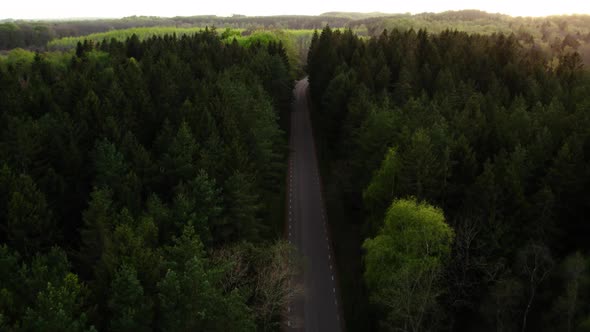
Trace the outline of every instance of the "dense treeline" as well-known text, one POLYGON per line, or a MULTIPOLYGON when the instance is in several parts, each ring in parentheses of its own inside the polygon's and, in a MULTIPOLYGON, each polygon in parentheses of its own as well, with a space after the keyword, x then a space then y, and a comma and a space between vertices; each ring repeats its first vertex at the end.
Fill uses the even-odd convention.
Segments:
POLYGON ((0 22, 0 51, 19 47, 22 48, 43 49, 50 40, 66 37, 75 37, 102 32, 140 27, 175 27, 179 28, 206 27, 231 28, 252 30, 265 29, 320 29, 327 24, 333 27, 343 27, 351 20, 345 17, 319 16, 298 16, 294 15, 254 17, 235 15, 231 17, 221 17, 210 15, 204 16, 175 17, 171 18, 151 17, 129 17, 121 19, 111 19, 68 21, 10 21, 0 22))
POLYGON ((207 30, 190 36, 158 36, 141 41, 135 36, 125 40, 100 43, 83 42, 73 53, 30 53, 16 50, 0 62, 0 331, 243 331, 275 329, 284 303, 290 295, 287 283, 294 270, 286 264, 289 246, 275 240, 281 235, 285 137, 283 120, 291 99, 292 80, 285 51, 279 43, 253 43, 248 47, 222 41, 216 33, 207 30))
MULTIPOLYGON (((222 30, 211 28, 210 31, 216 31, 224 42, 229 43, 236 41, 243 46, 249 46, 256 43, 268 44, 272 42, 276 43, 280 43, 285 50, 294 76, 301 76, 303 71, 304 61, 306 57, 314 30, 292 30, 268 29, 251 31, 250 30, 226 28, 222 30)), ((135 35, 140 41, 146 39, 156 36, 173 35, 180 37, 202 31, 206 29, 201 27, 189 28, 163 27, 146 27, 142 28, 137 28, 113 30, 106 32, 91 34, 78 37, 66 37, 50 41, 47 45, 47 51, 68 51, 76 48, 78 44, 85 41, 93 43, 103 43, 112 39, 121 40, 125 40, 135 35)))
POLYGON ((476 10, 464 10, 462 11, 450 11, 436 14, 432 13, 410 14, 399 14, 386 17, 370 17, 349 22, 347 26, 356 29, 366 29, 370 35, 377 36, 385 29, 390 31, 394 29, 407 30, 411 28, 415 30, 424 29, 433 33, 439 33, 448 29, 454 29, 465 32, 482 34, 503 33, 507 35, 513 33, 523 46, 534 49, 540 50, 549 58, 555 58, 555 63, 564 54, 577 50, 581 55, 586 65, 590 65, 590 15, 571 15, 540 17, 515 17, 499 14, 492 14, 476 10))
POLYGON ((523 47, 514 35, 481 35, 452 31, 430 34, 423 30, 387 31, 367 41, 349 31, 341 32, 326 28, 312 40, 308 61, 310 92, 315 107, 314 122, 320 136, 330 205, 335 231, 346 310, 350 329, 421 331, 432 330, 483 331, 588 331, 590 327, 590 251, 588 213, 590 206, 590 77, 576 52, 563 53, 555 64, 534 49, 523 47), (353 236, 360 227, 363 237, 353 236), (365 301, 372 305, 366 310, 365 301))
MULTIPOLYGON (((329 12, 318 16, 278 16, 254 17, 235 15, 231 17, 199 16, 164 18, 156 17, 129 17, 121 19, 110 19, 71 21, 0 21, 0 50, 6 50, 18 47, 31 49, 44 50, 48 42, 68 37, 78 37, 104 32, 134 28, 169 28, 184 29, 210 27, 243 29, 247 31, 285 29, 303 30, 310 29, 322 29, 326 24, 334 28, 348 27, 359 33, 377 36, 385 29, 391 30, 424 29, 437 33, 450 29, 472 33, 489 34, 501 32, 507 34, 513 33, 520 42, 530 48, 540 49, 550 58, 559 58, 563 52, 567 53, 574 50, 580 53, 586 65, 590 65, 590 15, 553 16, 536 18, 528 17, 515 17, 499 14, 492 14, 475 10, 464 10, 439 13, 403 14, 329 12)), ((306 34, 304 40, 307 45, 310 35, 306 34)), ((142 32, 134 31, 137 35, 142 32)))

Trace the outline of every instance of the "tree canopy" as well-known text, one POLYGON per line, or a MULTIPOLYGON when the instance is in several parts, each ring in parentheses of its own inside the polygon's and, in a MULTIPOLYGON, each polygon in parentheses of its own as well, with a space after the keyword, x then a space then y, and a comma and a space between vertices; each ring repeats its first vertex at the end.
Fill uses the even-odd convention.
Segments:
MULTIPOLYGON (((352 30, 343 31, 327 27, 313 36, 307 63, 315 129, 322 133, 318 141, 330 194, 328 211, 336 215, 336 242, 345 243, 336 254, 345 257, 340 263, 349 274, 343 277, 346 315, 350 329, 421 330, 554 330, 567 325, 570 330, 584 330, 590 306, 579 283, 562 279, 563 265, 578 251, 583 258, 579 268, 587 266, 589 225, 586 216, 588 209, 590 126, 588 108, 590 104, 590 76, 575 48, 559 48, 547 54, 514 34, 479 34, 448 30, 436 31, 395 29, 383 31, 368 39, 357 36, 352 30), (402 266, 398 257, 414 246, 410 243, 392 240, 398 235, 408 241, 419 237, 408 233, 413 228, 399 228, 388 236, 396 204, 409 197, 439 208, 455 235, 448 258, 440 261, 436 296, 429 297, 429 326, 412 324, 399 313, 412 295, 384 297, 377 276, 399 277, 404 271, 390 266, 402 266), (568 317, 555 313, 567 297, 565 289, 575 289, 576 298, 568 317), (364 255, 357 249, 365 243, 364 255), (364 275, 365 285, 356 282, 364 275)), ((415 283, 421 280, 419 273, 407 273, 415 283)), ((401 288, 404 283, 396 281, 389 283, 401 288)))
MULTIPOLYGON (((285 282, 262 289, 255 279, 270 269, 257 262, 271 259, 285 244, 278 240, 281 233, 280 195, 285 161, 284 117, 289 110, 293 81, 291 63, 280 40, 255 38, 249 43, 227 42, 216 32, 205 28, 202 32, 182 35, 163 35, 140 39, 136 34, 122 40, 81 40, 71 52, 35 53, 16 49, 0 59, 0 290, 0 324, 2 331, 119 331, 268 330, 277 327, 281 312, 260 307, 261 302, 271 307, 284 304, 283 297, 267 298, 264 291, 275 292, 277 287, 288 288, 285 282), (249 272, 228 284, 226 277, 238 256, 249 272), (221 256, 216 253, 241 244, 257 254, 221 256)), ((270 272, 290 276, 294 266, 277 264, 270 272)))

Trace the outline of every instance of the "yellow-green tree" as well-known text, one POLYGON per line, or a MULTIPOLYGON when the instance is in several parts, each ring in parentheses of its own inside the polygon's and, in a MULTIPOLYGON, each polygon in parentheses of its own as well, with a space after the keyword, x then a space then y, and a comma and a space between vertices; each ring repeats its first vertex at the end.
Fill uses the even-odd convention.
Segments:
POLYGON ((384 225, 376 237, 367 239, 363 246, 366 251, 364 276, 371 293, 371 300, 386 312, 387 320, 382 323, 384 329, 404 331, 422 331, 428 329, 429 325, 435 323, 436 300, 443 290, 440 285, 441 271, 446 259, 449 257, 454 236, 453 230, 446 224, 444 216, 441 210, 426 203, 417 202, 414 198, 395 200, 387 211, 384 225))

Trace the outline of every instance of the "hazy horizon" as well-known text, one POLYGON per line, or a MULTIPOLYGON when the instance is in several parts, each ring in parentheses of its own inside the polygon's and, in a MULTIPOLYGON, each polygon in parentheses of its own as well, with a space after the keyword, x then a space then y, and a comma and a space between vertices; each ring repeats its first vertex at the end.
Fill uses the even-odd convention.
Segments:
POLYGON ((186 3, 180 0, 171 0, 164 3, 150 0, 138 2, 139 1, 117 2, 110 0, 88 3, 84 7, 71 0, 57 0, 52 2, 36 1, 11 3, 4 6, 0 15, 0 20, 10 19, 39 20, 87 19, 104 18, 119 18, 131 16, 154 16, 165 17, 206 15, 229 16, 235 14, 251 16, 292 15, 317 15, 327 12, 356 12, 367 13, 376 12, 396 14, 401 13, 410 13, 414 14, 428 12, 436 13, 454 10, 468 10, 472 9, 515 16, 525 16, 538 17, 554 15, 585 14, 590 14, 590 2, 582 2, 571 0, 557 1, 516 1, 500 0, 491 2, 482 0, 467 1, 461 0, 450 0, 443 3, 439 1, 423 0, 393 4, 389 1, 369 0, 358 3, 344 3, 340 1, 328 0, 320 3, 309 0, 302 0, 292 5, 270 6, 266 1, 256 0, 235 3, 219 2, 197 4, 193 3, 186 3))

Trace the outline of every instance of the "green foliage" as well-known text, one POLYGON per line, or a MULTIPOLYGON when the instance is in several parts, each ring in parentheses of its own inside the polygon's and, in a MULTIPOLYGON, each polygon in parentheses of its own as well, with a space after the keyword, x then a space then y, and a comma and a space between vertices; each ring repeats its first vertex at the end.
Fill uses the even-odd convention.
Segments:
POLYGON ((370 183, 363 193, 363 198, 369 208, 374 211, 385 211, 388 205, 395 197, 397 181, 396 177, 399 176, 400 163, 398 155, 395 148, 389 148, 382 163, 380 168, 374 174, 370 183))
POLYGON ((133 267, 123 265, 116 273, 111 285, 110 297, 108 305, 112 316, 111 322, 109 330, 114 331, 151 331, 151 300, 144 295, 144 291, 142 286, 137 278, 137 273, 133 267))
MULTIPOLYGON (((281 320, 275 306, 264 319, 255 311, 260 302, 254 299, 253 286, 259 274, 268 272, 263 265, 257 265, 237 283, 245 288, 222 284, 222 267, 209 262, 212 251, 246 241, 254 248, 267 248, 266 242, 276 237, 282 216, 265 211, 278 200, 265 199, 280 197, 284 169, 285 135, 281 128, 290 109, 293 70, 284 45, 276 33, 258 34, 249 42, 240 43, 221 39, 214 29, 184 34, 159 34, 147 27, 144 36, 130 35, 122 41, 114 31, 111 40, 82 40, 74 44, 75 50, 61 53, 34 53, 18 50, 0 58, 0 256, 0 316, 3 330, 87 331, 92 326, 104 331, 189 330, 253 330, 276 325, 281 320)), ((229 30, 225 37, 238 36, 229 30)))
POLYGON ((216 239, 218 235, 211 232, 216 230, 216 226, 221 223, 220 218, 222 211, 221 192, 216 186, 215 180, 210 178, 204 170, 201 170, 195 179, 185 184, 180 184, 173 202, 174 220, 175 220, 177 229, 182 229, 186 225, 193 227, 200 236, 203 242, 211 243, 214 234, 216 239))
POLYGON ((80 305, 82 289, 76 276, 72 274, 67 274, 60 286, 47 283, 47 288, 39 293, 35 307, 27 309, 23 322, 22 329, 26 331, 96 331, 93 327, 88 328, 85 314, 80 312, 80 305))
POLYGON ((77 43, 89 40, 98 43, 104 41, 110 41, 111 39, 124 40, 130 38, 135 35, 138 39, 142 40, 147 39, 155 35, 162 35, 160 36, 176 34, 178 36, 194 34, 205 29, 202 27, 180 28, 174 27, 138 27, 136 28, 111 30, 111 31, 90 34, 78 37, 65 37, 53 40, 47 43, 47 47, 51 50, 63 50, 75 48, 77 43))
POLYGON ((37 251, 49 248, 52 242, 56 240, 56 232, 51 213, 48 207, 44 195, 39 190, 31 177, 24 174, 16 175, 5 164, 0 171, 0 183, 2 186, 0 197, 2 197, 0 217, 0 224, 2 225, 3 237, 7 243, 28 257, 34 255, 37 251))
POLYGON ((229 237, 240 238, 244 238, 252 240, 258 239, 263 228, 258 221, 258 212, 260 207, 258 198, 254 191, 253 182, 247 175, 240 173, 235 173, 226 181, 225 190, 228 196, 227 206, 227 212, 228 224, 223 234, 229 237))
POLYGON ((202 244, 191 229, 187 227, 180 238, 175 240, 175 244, 167 249, 167 259, 170 265, 164 277, 158 284, 158 296, 162 316, 160 328, 164 330, 184 331, 203 330, 220 331, 229 330, 246 331, 254 329, 254 325, 244 298, 236 290, 224 295, 221 289, 217 288, 217 274, 214 269, 207 270, 207 262, 202 249, 202 244))
POLYGON ((445 222, 442 211, 424 203, 419 203, 413 200, 397 200, 393 202, 387 213, 383 227, 375 238, 366 240, 363 246, 366 251, 365 263, 366 265, 365 276, 368 286, 373 292, 372 300, 385 308, 388 318, 387 325, 392 329, 419 331, 429 328, 435 324, 436 299, 442 292, 440 280, 444 266, 450 255, 454 232, 445 222))
MULTIPOLYGON (((568 38, 568 22, 583 30, 584 17, 557 17, 536 19, 512 18, 466 11, 436 14, 404 15, 363 20, 373 37, 367 40, 350 32, 326 28, 312 38, 307 65, 313 109, 314 128, 318 128, 320 153, 324 158, 330 202, 338 212, 337 229, 350 247, 361 246, 363 238, 374 238, 382 226, 390 201, 412 196, 440 207, 457 236, 439 284, 442 295, 433 299, 430 320, 442 319, 454 330, 560 330, 569 325, 572 330, 588 310, 586 297, 581 301, 575 318, 566 315, 546 317, 551 308, 567 306, 554 304, 559 297, 567 298, 555 286, 558 275, 554 262, 563 260, 574 252, 590 250, 586 237, 590 230, 585 215, 589 180, 587 152, 590 124, 587 114, 589 77, 574 49, 584 33, 568 38), (423 18, 426 24, 453 26, 453 22, 469 21, 475 26, 486 21, 500 21, 507 24, 522 23, 521 34, 473 34, 443 28, 432 33, 422 30, 381 29, 378 24, 390 20, 410 25, 423 18), (527 28, 546 30, 547 34, 562 33, 548 51, 537 39, 524 33, 527 28)), ((378 320, 384 329, 409 328, 387 316, 388 310, 363 315, 357 314, 376 293, 372 288, 367 294, 361 289, 350 292, 354 299, 345 305, 346 314, 359 319, 349 320, 350 329, 364 327, 378 320)), ((346 252, 345 270, 355 272, 348 279, 356 280, 361 277, 361 255, 352 249, 346 252)), ((392 308, 399 311, 405 304, 395 303, 392 308)))
POLYGON ((89 327, 87 316, 83 307, 86 294, 85 286, 79 282, 77 276, 70 272, 70 265, 64 251, 54 248, 45 255, 36 255, 29 264, 22 261, 20 256, 4 246, 0 248, 0 261, 4 272, 0 276, 0 311, 3 317, 3 322, 7 330, 43 331, 94 331, 94 327, 89 327))
POLYGON ((122 181, 128 168, 126 164, 123 156, 112 143, 107 140, 102 141, 97 143, 95 152, 96 186, 100 187, 104 186, 109 187, 113 187, 122 181))

